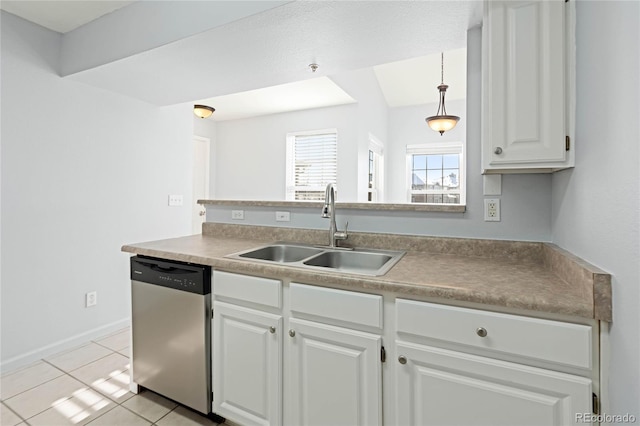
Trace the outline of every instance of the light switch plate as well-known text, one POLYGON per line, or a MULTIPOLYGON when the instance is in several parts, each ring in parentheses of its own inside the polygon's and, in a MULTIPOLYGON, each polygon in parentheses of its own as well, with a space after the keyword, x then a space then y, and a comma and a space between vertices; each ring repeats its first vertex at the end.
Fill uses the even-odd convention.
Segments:
POLYGON ((183 204, 183 195, 177 195, 173 194, 175 195, 169 195, 168 198, 168 205, 171 206, 182 206, 183 204))

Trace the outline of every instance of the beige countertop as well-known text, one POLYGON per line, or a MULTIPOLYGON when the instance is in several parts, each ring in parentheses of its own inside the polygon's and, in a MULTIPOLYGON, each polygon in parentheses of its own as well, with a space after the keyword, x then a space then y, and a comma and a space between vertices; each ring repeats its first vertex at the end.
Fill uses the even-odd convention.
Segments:
POLYGON ((318 231, 207 223, 203 229, 204 234, 122 246, 123 251, 137 254, 208 265, 221 270, 275 278, 285 278, 310 284, 338 286, 356 289, 393 292, 403 297, 437 298, 490 305, 495 309, 500 307, 566 315, 584 318, 611 321, 611 276, 554 245, 545 243, 463 239, 356 233, 350 235, 350 240, 356 247, 382 248, 407 251, 405 255, 386 275, 373 277, 345 273, 323 272, 248 260, 231 259, 224 256, 272 242, 279 241, 310 243, 323 243, 327 231, 318 231))

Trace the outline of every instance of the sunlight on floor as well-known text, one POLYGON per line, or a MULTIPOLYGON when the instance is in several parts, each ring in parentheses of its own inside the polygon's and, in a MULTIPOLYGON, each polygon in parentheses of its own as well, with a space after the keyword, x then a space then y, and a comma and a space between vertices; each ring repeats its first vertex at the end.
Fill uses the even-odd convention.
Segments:
POLYGON ((63 416, 68 419, 71 423, 76 424, 80 422, 106 406, 110 403, 110 400, 98 393, 88 388, 83 388, 73 392, 71 397, 61 398, 50 405, 63 416))
POLYGON ((109 396, 117 399, 128 393, 129 380, 129 375, 127 371, 119 371, 117 370, 109 374, 110 378, 108 379, 102 378, 97 380, 92 383, 92 387, 109 396))

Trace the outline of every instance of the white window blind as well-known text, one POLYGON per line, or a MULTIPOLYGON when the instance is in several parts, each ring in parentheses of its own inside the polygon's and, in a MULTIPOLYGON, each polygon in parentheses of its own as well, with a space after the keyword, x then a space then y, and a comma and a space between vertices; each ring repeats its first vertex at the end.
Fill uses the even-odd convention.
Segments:
POLYGON ((296 133, 287 135, 287 200, 324 200, 325 189, 328 183, 337 183, 337 134, 336 130, 326 131, 296 133))

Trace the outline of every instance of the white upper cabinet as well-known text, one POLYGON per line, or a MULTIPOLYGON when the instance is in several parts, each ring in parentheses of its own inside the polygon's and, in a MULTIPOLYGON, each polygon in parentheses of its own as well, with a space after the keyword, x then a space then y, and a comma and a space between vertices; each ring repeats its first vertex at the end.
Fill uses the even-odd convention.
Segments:
POLYGON ((574 166, 574 157, 571 137, 574 104, 573 83, 575 49, 573 5, 562 0, 540 1, 493 1, 485 1, 483 28, 482 141, 482 173, 517 173, 550 172, 574 166))

